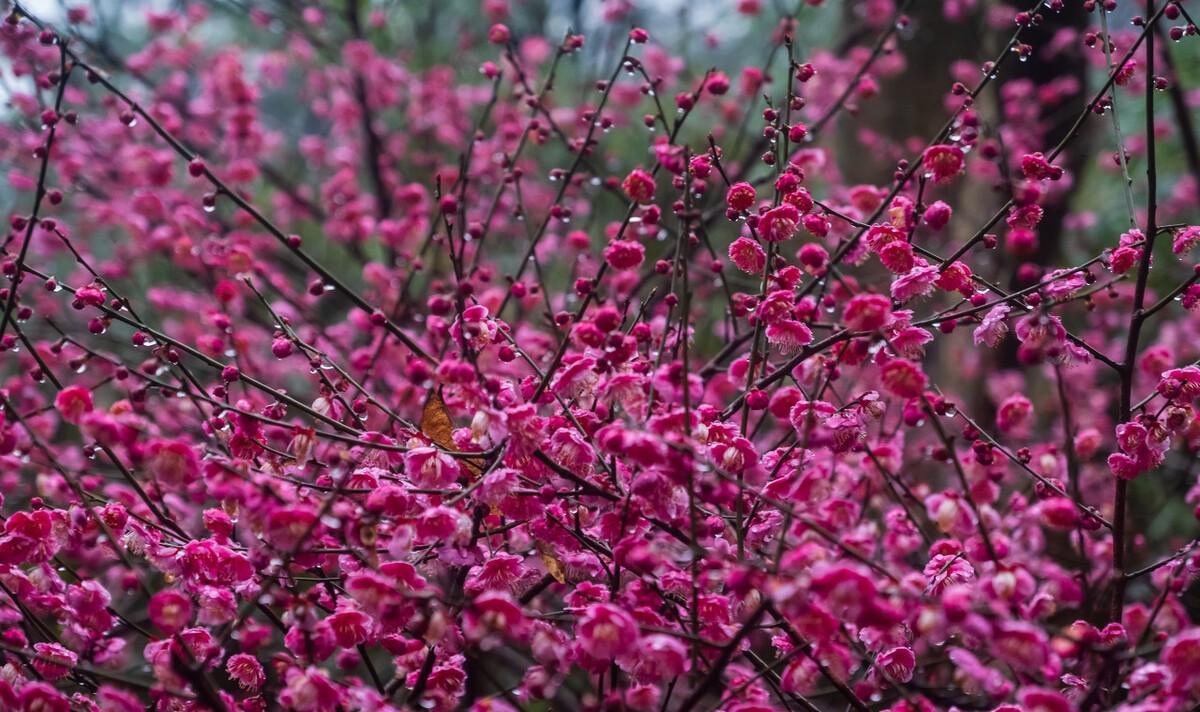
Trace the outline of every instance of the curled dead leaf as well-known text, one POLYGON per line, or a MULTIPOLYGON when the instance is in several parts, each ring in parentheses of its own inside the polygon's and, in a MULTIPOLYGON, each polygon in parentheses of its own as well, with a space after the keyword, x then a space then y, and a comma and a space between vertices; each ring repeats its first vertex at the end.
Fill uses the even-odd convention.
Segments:
POLYGON ((424 405, 419 426, 422 433, 434 443, 445 449, 454 450, 455 448, 452 436, 453 432, 453 425, 439 387, 431 390, 424 405))
POLYGON ((566 582, 565 571, 561 562, 550 552, 548 548, 539 543, 538 550, 541 558, 549 574, 557 582, 561 584, 566 582))
MULTIPOLYGON (((439 387, 431 389, 424 405, 419 425, 421 433, 440 448, 453 451, 457 449, 453 440, 453 434, 454 426, 439 387)), ((482 458, 463 458, 459 461, 468 471, 475 475, 483 474, 484 462, 482 458)))

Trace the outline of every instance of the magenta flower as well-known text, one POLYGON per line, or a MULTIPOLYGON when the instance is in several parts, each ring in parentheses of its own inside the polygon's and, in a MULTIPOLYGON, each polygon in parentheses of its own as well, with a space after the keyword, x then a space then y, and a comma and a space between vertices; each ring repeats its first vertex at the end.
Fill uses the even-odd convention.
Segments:
POLYGON ((739 237, 731 243, 728 252, 729 258, 738 269, 746 273, 755 274, 761 273, 766 263, 766 254, 762 247, 753 239, 746 237, 739 237))
POLYGON ((922 156, 922 165, 927 174, 936 182, 945 182, 956 176, 963 170, 964 160, 964 155, 961 149, 955 146, 942 144, 929 147, 922 156))
POLYGON ((94 407, 91 392, 82 386, 69 386, 58 393, 55 399, 55 406, 64 420, 70 423, 79 424, 85 415, 92 412, 94 407))
POLYGON ((149 606, 149 616, 152 623, 159 629, 168 634, 177 632, 188 626, 191 621, 193 609, 191 598, 181 592, 168 589, 159 592, 152 597, 149 606))
POLYGON ((610 604, 596 604, 585 608, 576 626, 577 644, 581 651, 597 661, 610 661, 631 651, 639 638, 637 623, 627 612, 610 604))
POLYGON ((726 197, 726 203, 729 208, 740 213, 747 210, 753 205, 756 198, 756 191, 752 185, 743 181, 733 185, 727 190, 726 197))
POLYGON ((795 234, 801 219, 800 211, 793 205, 786 203, 769 210, 760 216, 758 222, 758 230, 764 240, 768 242, 781 242, 790 238, 795 234))
POLYGON ((622 182, 622 188, 625 194, 632 200, 638 203, 649 203, 653 199, 655 191, 655 182, 651 174, 639 168, 630 172, 622 182))

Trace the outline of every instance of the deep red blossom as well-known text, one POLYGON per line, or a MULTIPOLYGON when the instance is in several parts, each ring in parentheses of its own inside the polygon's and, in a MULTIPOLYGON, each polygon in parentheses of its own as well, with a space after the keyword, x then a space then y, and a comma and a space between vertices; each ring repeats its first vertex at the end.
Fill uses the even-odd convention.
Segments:
POLYGON ((926 149, 921 158, 923 167, 927 174, 936 182, 945 182, 956 176, 963 170, 964 160, 964 155, 961 149, 955 146, 940 144, 926 149))
POLYGON ((633 270, 640 266, 645 258, 645 247, 639 243, 631 240, 618 240, 609 244, 604 251, 604 257, 610 266, 617 270, 633 270))
POLYGON ((148 612, 151 621, 158 628, 168 634, 172 634, 188 626, 191 621, 193 608, 191 598, 180 591, 168 589, 159 592, 151 599, 148 612))
POLYGON ((766 264, 766 253, 758 242, 748 237, 739 237, 731 243, 728 251, 730 259, 741 271, 752 274, 761 273, 766 264))
POLYGON ((801 219, 800 211, 793 205, 786 203, 769 210, 759 217, 758 226, 759 232, 763 239, 769 242, 781 242, 790 238, 794 235, 801 219))
POLYGON ((600 662, 610 661, 632 650, 639 636, 636 621, 624 610, 608 604, 597 604, 587 608, 582 614, 577 625, 577 645, 586 655, 600 662))
POLYGON ((889 324, 892 315, 891 300, 884 296, 872 294, 854 296, 846 304, 843 316, 843 321, 847 327, 857 331, 875 331, 889 324))
POLYGON ((927 378, 917 364, 905 359, 891 359, 881 369, 881 378, 886 389, 898 396, 905 398, 916 398, 921 396, 927 384, 927 378))
POLYGON ((655 184, 653 176, 644 170, 640 169, 635 169, 628 174, 622 182, 622 188, 625 194, 632 200, 638 203, 648 203, 653 199, 655 192, 655 184))
POLYGON ((79 424, 86 414, 92 412, 94 407, 91 392, 83 386, 69 386, 58 393, 55 399, 55 406, 64 420, 70 423, 79 424))
POLYGON ((730 186, 726 194, 726 203, 730 209, 740 212, 747 210, 752 206, 756 197, 756 192, 753 186, 748 183, 743 181, 730 186))

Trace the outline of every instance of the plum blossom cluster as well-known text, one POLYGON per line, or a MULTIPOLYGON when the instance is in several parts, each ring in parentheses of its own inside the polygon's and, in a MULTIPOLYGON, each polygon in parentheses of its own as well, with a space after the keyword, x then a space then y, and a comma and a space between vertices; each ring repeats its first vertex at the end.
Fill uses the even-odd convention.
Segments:
POLYGON ((1192 104, 1176 68, 1194 59, 1195 23, 1181 0, 1041 0, 1013 3, 893 1, 715 2, 754 39, 717 69, 697 68, 694 58, 722 35, 673 42, 630 0, 597 2, 595 30, 547 37, 521 1, 483 0, 456 22, 441 65, 396 40, 415 19, 403 3, 177 3, 145 14, 141 49, 121 57, 102 39, 103 21, 81 4, 45 19, 16 4, 0 25, 7 108, 0 132, 9 208, 0 257, 0 709, 27 712, 339 712, 343 710, 928 711, 1189 710, 1200 704, 1200 626, 1196 622, 1200 351, 1200 168, 1192 104), (994 35, 939 71, 917 66, 941 26, 994 35), (927 135, 889 135, 868 123, 892 105, 937 119, 927 135), (891 93, 913 72, 945 86, 931 107, 891 93), (854 22, 842 47, 813 44, 811 30, 854 22), (258 40, 224 40, 232 13, 258 40))

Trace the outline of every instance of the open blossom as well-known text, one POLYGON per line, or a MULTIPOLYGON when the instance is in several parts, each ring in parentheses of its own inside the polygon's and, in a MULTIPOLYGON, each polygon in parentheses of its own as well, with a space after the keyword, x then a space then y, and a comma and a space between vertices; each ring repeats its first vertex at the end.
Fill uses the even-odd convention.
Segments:
POLYGON ((946 291, 956 291, 966 296, 972 295, 973 289, 972 272, 966 264, 959 260, 947 265, 935 281, 937 287, 946 291))
POLYGON ((1176 232, 1173 239, 1172 250, 1176 255, 1180 255, 1189 252, 1198 244, 1200 244, 1200 226, 1187 226, 1176 232))
POLYGON ((1065 361, 1070 353, 1067 347, 1067 332, 1059 317, 1050 315, 1034 313, 1018 319, 1013 332, 1021 344, 1018 355, 1028 363, 1037 363, 1047 359, 1054 361, 1065 361))
POLYGON ((577 644, 586 654, 595 659, 603 661, 613 660, 631 650, 639 637, 636 621, 625 611, 610 604, 597 604, 587 608, 583 613, 577 625, 577 644))
POLYGON ((756 191, 752 185, 744 181, 733 184, 727 191, 726 196, 726 202, 730 209, 740 212, 749 209, 754 203, 756 196, 756 191))
POLYGON ((1194 366, 1187 366, 1182 368, 1171 369, 1162 373, 1157 389, 1160 394, 1169 399, 1184 401, 1190 401, 1200 396, 1200 367, 1194 366))
POLYGON ((192 483, 199 475, 200 466, 195 452, 189 444, 183 441, 159 439, 151 442, 146 452, 146 466, 156 480, 167 485, 182 485, 192 483))
POLYGON ((1080 271, 1057 270, 1048 274, 1045 279, 1047 284, 1044 290, 1046 295, 1053 299, 1064 299, 1070 297, 1087 284, 1085 276, 1080 271))
POLYGON ((284 679, 286 684, 278 697, 281 703, 300 712, 333 712, 337 706, 339 695, 334 683, 321 671, 313 666, 306 669, 294 667, 287 670, 284 679))
POLYGON ((916 663, 916 658, 911 648, 905 647, 895 647, 881 653, 876 660, 876 664, 887 676, 888 680, 897 683, 905 683, 911 681, 916 663))
POLYGON ((922 157, 922 165, 926 173, 930 175, 935 182, 945 182, 959 174, 963 170, 964 160, 964 155, 961 149, 955 146, 940 144, 927 148, 922 157))
POLYGON ((1125 274, 1134 268, 1141 260, 1145 249, 1143 245, 1145 238, 1141 230, 1134 229, 1121 234, 1118 247, 1113 250, 1109 256, 1109 269, 1115 274, 1125 274))
POLYGON ((421 487, 436 489, 443 489, 453 484, 458 479, 460 472, 459 464, 456 459, 433 447, 424 447, 411 450, 404 455, 405 472, 409 480, 421 487))
POLYGON ((1006 399, 1001 403, 997 413, 997 426, 1001 432, 1010 432, 1018 429, 1025 425, 1033 410, 1033 404, 1028 398, 1021 394, 1014 394, 1006 399))
POLYGON ((607 263, 616 270, 633 270, 642 264, 645 258, 645 247, 636 241, 628 240, 616 240, 608 245, 604 251, 604 256, 607 263))
POLYGON ((1056 170, 1047 159, 1042 152, 1035 152, 1021 157, 1021 168, 1024 175, 1027 179, 1036 180, 1044 180, 1054 178, 1061 174, 1061 169, 1056 170))
POLYGON ((226 664, 226 670, 229 675, 244 690, 256 691, 262 686, 266 678, 261 664, 251 655, 244 653, 240 653, 230 657, 226 664))
POLYGON ((33 647, 38 657, 32 660, 32 667, 44 678, 50 680, 57 680, 67 676, 73 669, 78 660, 78 655, 57 643, 36 643, 33 647))
POLYGON ((1043 220, 1045 209, 1040 205, 1036 203, 1029 203, 1023 205, 1015 206, 1005 218, 1005 223, 1016 230, 1031 231, 1043 220))
POLYGON ((800 212, 795 206, 786 203, 769 210, 759 217, 758 226, 759 233, 766 242, 782 242, 792 237, 795 233, 801 218, 800 212))
POLYGON ((471 609, 464 619, 464 632, 470 640, 481 641, 493 638, 492 643, 484 643, 485 649, 498 642, 495 638, 512 637, 519 638, 525 633, 526 621, 520 607, 508 594, 494 591, 482 594, 473 601, 471 609))
POLYGON ((891 293, 893 298, 902 304, 916 297, 926 296, 932 292, 935 282, 940 275, 936 266, 919 264, 897 278, 891 283, 891 293))
POLYGON ((795 320, 786 319, 769 324, 765 331, 768 342, 776 346, 785 353, 795 353, 799 348, 807 345, 813 341, 813 335, 811 329, 803 323, 795 320))
POLYGON ((1008 332, 1007 318, 1012 308, 1005 304, 998 304, 990 309, 981 320, 980 325, 973 331, 973 340, 976 345, 986 345, 994 349, 1008 332))
POLYGON ((69 525, 64 511, 42 510, 32 512, 16 512, 6 519, 3 526, 3 535, 0 535, 0 564, 9 565, 18 565, 24 563, 40 563, 48 561, 65 545, 69 530, 69 525))
POLYGON ((594 450, 578 432, 572 429, 563 427, 553 433, 547 446, 548 454, 560 464, 568 469, 577 473, 582 472, 591 465, 595 456, 594 450))
MULTIPOLYGON (((782 193, 782 201, 794 206, 802 213, 808 213, 813 209, 815 202, 807 189, 799 185, 800 178, 793 173, 785 173, 780 178, 777 184, 787 178, 793 179, 791 185, 776 188, 782 193)), ((815 216, 827 222, 827 218, 823 216, 815 216)))
POLYGON ((1112 453, 1107 460, 1109 468, 1116 477, 1127 480, 1135 479, 1141 474, 1157 467, 1163 462, 1169 443, 1169 436, 1156 428, 1152 429, 1138 422, 1120 423, 1116 428, 1116 439, 1120 451, 1112 453))
POLYGON ((915 398, 921 396, 927 384, 927 378, 917 364, 905 359, 892 359, 881 368, 881 378, 886 390, 905 398, 915 398))
POLYGON ((766 263, 766 253, 758 242, 748 237, 739 237, 731 243, 728 252, 730 259, 739 270, 752 274, 761 273, 766 263))
POLYGON ((1162 659, 1173 675, 1172 684, 1183 690, 1193 690, 1200 686, 1200 631, 1187 631, 1169 643, 1163 653, 1162 659))
POLYGON ((997 626, 992 635, 991 644, 993 652, 1001 659, 1021 670, 1033 672, 1041 668, 1050 657, 1049 643, 1044 632, 1027 623, 1015 621, 1008 621, 997 626))
POLYGON ((659 634, 654 634, 641 637, 631 658, 632 662, 627 668, 631 675, 644 682, 655 682, 673 679, 688 672, 691 667, 691 660, 685 645, 675 637, 659 634))
POLYGON ((159 629, 169 634, 183 629, 190 623, 193 610, 191 598, 180 591, 168 589, 157 593, 151 599, 149 609, 150 620, 159 629))
POLYGON ((653 199, 655 191, 655 184, 653 176, 644 170, 639 168, 629 173, 622 182, 622 188, 626 195, 632 200, 639 203, 648 203, 653 199))
POLYGON ((859 331, 875 331, 889 324, 892 316, 891 301, 885 296, 873 294, 857 295, 850 299, 845 308, 843 320, 847 327, 859 331))
POLYGON ((55 406, 65 421, 76 424, 80 423, 85 414, 92 412, 93 408, 93 400, 90 391, 80 386, 70 386, 61 390, 55 399, 55 406))
POLYGON ((917 258, 912 245, 903 240, 893 240, 878 247, 876 251, 880 261, 891 272, 902 275, 913 269, 917 264, 917 258))

